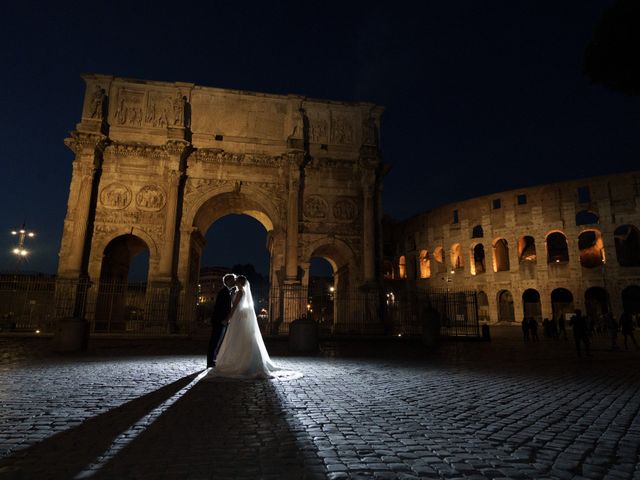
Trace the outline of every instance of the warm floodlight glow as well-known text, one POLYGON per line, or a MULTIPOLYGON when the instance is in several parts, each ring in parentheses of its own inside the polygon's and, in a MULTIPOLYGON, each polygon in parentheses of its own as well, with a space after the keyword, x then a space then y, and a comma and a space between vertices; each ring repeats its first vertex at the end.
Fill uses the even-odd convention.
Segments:
POLYGON ((329 289, 330 292, 334 292, 335 290, 335 289, 332 285, 329 289))
POLYGON ((32 232, 29 232, 28 235, 29 237, 33 237, 36 235, 32 232))

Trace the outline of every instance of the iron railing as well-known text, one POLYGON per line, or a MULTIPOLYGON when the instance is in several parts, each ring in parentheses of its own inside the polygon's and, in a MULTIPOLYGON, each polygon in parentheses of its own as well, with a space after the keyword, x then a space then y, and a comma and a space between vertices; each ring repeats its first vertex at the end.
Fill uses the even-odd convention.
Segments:
MULTIPOLYGON (((138 284, 57 279, 52 276, 5 276, 0 277, 0 331, 53 333, 58 319, 68 317, 84 318, 88 321, 91 334, 158 335, 176 333, 195 335, 208 334, 213 303, 200 301, 204 298, 197 285, 180 288, 178 284, 138 284)), ((345 289, 323 292, 311 292, 306 288, 285 286, 281 288, 253 288, 253 295, 258 322, 264 335, 286 335, 292 321, 305 317, 317 321, 321 336, 367 335, 406 336, 422 335, 426 321, 438 321, 442 335, 450 336, 480 336, 477 298, 475 292, 455 292, 432 290, 394 292, 381 290, 345 289)))

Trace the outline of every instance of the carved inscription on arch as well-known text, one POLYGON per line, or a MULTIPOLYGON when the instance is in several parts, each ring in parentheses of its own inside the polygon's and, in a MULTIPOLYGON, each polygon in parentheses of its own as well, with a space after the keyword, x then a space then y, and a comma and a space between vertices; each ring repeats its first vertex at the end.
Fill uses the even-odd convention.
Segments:
POLYGON ((317 195, 313 195, 305 200, 303 208, 303 213, 305 217, 313 219, 322 219, 327 216, 328 208, 327 202, 321 197, 317 195))
POLYGON ((166 196, 163 190, 158 185, 146 185, 136 194, 136 205, 140 210, 151 211, 159 211, 165 206, 166 196))
POLYGON ((100 201, 105 208, 116 210, 124 209, 129 205, 132 199, 132 194, 130 189, 126 186, 120 183, 112 183, 103 188, 100 194, 100 201))
POLYGON ((333 216, 336 220, 343 221, 352 221, 356 219, 358 212, 358 208, 355 202, 351 199, 347 197, 339 197, 335 202, 333 206, 333 216))

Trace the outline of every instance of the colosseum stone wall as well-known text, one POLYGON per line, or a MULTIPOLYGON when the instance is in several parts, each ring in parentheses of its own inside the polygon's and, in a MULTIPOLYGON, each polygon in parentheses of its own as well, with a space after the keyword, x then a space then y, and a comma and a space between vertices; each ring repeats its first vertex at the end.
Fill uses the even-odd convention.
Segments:
POLYGON ((480 319, 487 322, 519 322, 525 316, 554 318, 578 308, 596 320, 609 310, 617 317, 624 309, 640 314, 640 170, 627 173, 582 179, 497 193, 445 205, 394 225, 386 241, 384 275, 389 287, 441 288, 453 291, 472 290, 477 291, 480 319))

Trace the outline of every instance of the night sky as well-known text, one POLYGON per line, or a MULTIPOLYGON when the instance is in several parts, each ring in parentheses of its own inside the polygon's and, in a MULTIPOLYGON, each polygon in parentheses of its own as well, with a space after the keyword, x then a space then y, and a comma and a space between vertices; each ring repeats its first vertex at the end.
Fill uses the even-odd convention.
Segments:
MULTIPOLYGON (((601 15, 612 1, 557 0, 547 1, 422 1, 422 7, 400 2, 261 2, 254 4, 238 2, 177 3, 163 8, 162 3, 94 2, 7 2, 0 23, 0 57, 3 68, 2 83, 0 221, 3 229, 0 271, 15 269, 10 230, 24 222, 37 233, 29 262, 20 268, 55 273, 74 155, 62 142, 80 118, 84 87, 80 73, 91 72, 162 81, 184 81, 209 86, 350 101, 369 101, 385 106, 381 135, 385 162, 393 167, 384 184, 385 212, 399 220, 448 202, 518 187, 635 169, 640 148, 640 101, 590 84, 582 72, 583 52, 601 15)), ((266 272, 265 231, 253 219, 228 217, 211 226, 204 264, 255 263, 259 271, 266 272)))

